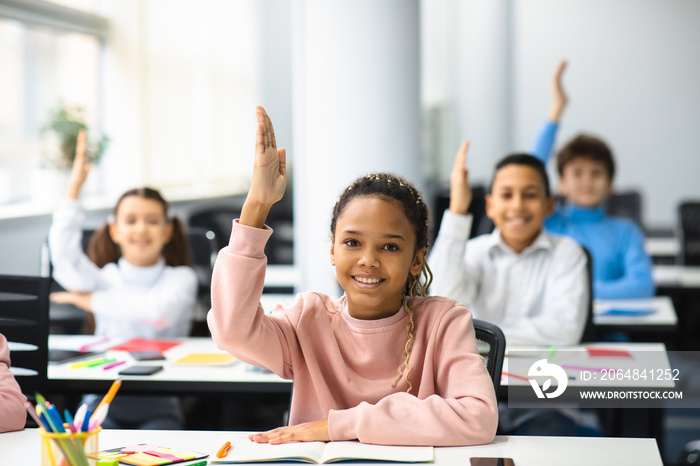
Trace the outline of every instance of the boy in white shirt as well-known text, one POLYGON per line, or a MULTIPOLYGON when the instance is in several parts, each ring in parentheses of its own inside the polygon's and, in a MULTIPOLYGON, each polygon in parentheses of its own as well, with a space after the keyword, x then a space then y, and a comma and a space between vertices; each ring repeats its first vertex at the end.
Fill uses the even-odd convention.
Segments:
MULTIPOLYGON (((474 317, 496 324, 503 330, 508 344, 571 345, 579 343, 586 323, 589 298, 587 279, 587 259, 583 250, 575 241, 567 237, 548 234, 543 226, 544 219, 554 211, 555 199, 551 194, 547 173, 541 161, 529 154, 515 154, 507 156, 496 165, 489 193, 486 197, 486 213, 496 226, 494 232, 468 240, 473 217, 467 211, 472 199, 466 166, 466 156, 469 143, 464 142, 457 154, 451 175, 450 209, 444 213, 437 239, 428 260, 434 277, 430 293, 455 299, 467 305, 474 317)), ((499 402, 499 434, 520 435, 579 435, 576 411, 551 409, 512 409, 499 402)))
POLYGON ((582 248, 570 238, 548 234, 543 227, 544 219, 553 212, 554 203, 544 165, 535 157, 525 154, 513 154, 503 159, 496 166, 490 192, 486 197, 486 214, 497 225, 493 233, 468 240, 472 219, 467 210, 471 202, 471 190, 465 165, 468 145, 465 141, 457 154, 451 176, 451 193, 449 210, 444 214, 438 236, 429 258, 429 264, 434 276, 431 292, 455 299, 467 305, 475 317, 498 325, 503 331, 509 344, 573 345, 579 342, 585 326, 589 299, 586 274, 587 260, 582 248))

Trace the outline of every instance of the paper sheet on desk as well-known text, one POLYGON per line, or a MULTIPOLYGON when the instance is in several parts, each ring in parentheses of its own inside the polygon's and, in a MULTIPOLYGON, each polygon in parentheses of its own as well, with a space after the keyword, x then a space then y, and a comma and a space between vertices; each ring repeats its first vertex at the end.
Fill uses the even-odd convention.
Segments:
POLYGON ((173 365, 227 365, 232 363, 236 360, 233 356, 227 353, 191 353, 170 363, 173 365))

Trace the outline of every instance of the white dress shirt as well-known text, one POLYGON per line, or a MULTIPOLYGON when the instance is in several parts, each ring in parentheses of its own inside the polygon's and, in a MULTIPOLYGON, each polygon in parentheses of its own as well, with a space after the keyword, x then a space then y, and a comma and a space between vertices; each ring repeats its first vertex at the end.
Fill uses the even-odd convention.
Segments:
POLYGON ((154 266, 142 267, 132 265, 123 258, 116 263, 110 263, 102 268, 97 267, 83 252, 81 245, 83 213, 77 200, 64 200, 54 214, 49 234, 49 242, 54 279, 69 291, 92 292, 91 306, 96 322, 96 334, 108 337, 168 338, 188 336, 198 285, 196 273, 191 267, 182 266, 176 267, 167 266, 162 258, 154 266))
POLYGON ((455 299, 467 305, 475 317, 498 325, 503 331, 509 344, 570 345, 579 343, 587 318, 589 295, 585 253, 574 240, 562 236, 550 235, 543 229, 532 244, 519 254, 503 242, 499 230, 468 240, 472 219, 472 215, 459 215, 445 211, 437 239, 428 260, 434 276, 430 293, 455 299))

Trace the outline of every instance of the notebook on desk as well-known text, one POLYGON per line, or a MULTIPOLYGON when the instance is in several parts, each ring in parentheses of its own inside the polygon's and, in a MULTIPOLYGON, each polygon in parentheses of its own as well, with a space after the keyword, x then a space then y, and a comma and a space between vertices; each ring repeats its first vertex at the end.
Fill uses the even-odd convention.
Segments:
POLYGON ((222 437, 220 444, 224 445, 228 440, 231 444, 226 455, 220 459, 215 452, 210 453, 209 464, 228 464, 258 462, 301 462, 315 464, 323 464, 344 461, 371 461, 413 463, 434 462, 434 448, 429 446, 393 446, 366 444, 355 441, 313 442, 298 442, 275 445, 254 443, 245 436, 229 436, 222 437))

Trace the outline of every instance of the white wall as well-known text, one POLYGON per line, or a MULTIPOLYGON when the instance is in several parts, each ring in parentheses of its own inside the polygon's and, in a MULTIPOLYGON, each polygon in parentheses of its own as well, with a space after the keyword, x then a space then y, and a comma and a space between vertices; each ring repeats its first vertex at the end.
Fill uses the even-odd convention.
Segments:
MULTIPOLYGON (((675 208, 680 199, 700 196, 700 158, 696 154, 697 129, 700 125, 700 27, 700 2, 693 0, 592 0, 585 2, 573 0, 498 0, 499 6, 488 0, 463 0, 455 3, 451 11, 459 20, 450 19, 447 14, 427 25, 425 33, 429 36, 435 28, 454 27, 453 37, 462 37, 454 54, 425 72, 434 76, 425 80, 426 85, 437 81, 437 73, 453 73, 464 83, 488 75, 506 57, 510 63, 507 69, 509 82, 504 86, 505 95, 499 100, 485 100, 482 96, 492 93, 497 81, 491 81, 483 90, 458 86, 443 102, 448 106, 458 101, 453 123, 456 129, 443 146, 452 148, 443 154, 441 179, 446 180, 452 157, 461 139, 470 138, 473 142, 470 158, 472 178, 477 181, 488 181, 494 163, 503 155, 494 140, 499 129, 482 127, 484 121, 496 122, 505 105, 511 105, 510 121, 503 125, 511 129, 510 134, 502 133, 511 150, 529 150, 533 138, 546 116, 550 102, 549 85, 550 75, 560 58, 569 60, 565 83, 571 101, 564 117, 558 142, 562 142, 580 131, 596 134, 607 140, 613 149, 618 163, 617 188, 639 188, 644 198, 644 219, 647 224, 672 224, 675 220, 675 208), (491 31, 504 29, 504 21, 510 32, 510 42, 495 46, 491 31), (510 12, 494 16, 494 9, 507 5, 510 12), (488 56, 479 44, 486 46, 493 55, 488 56)), ((442 50, 425 50, 432 57, 443 54, 442 50)))

